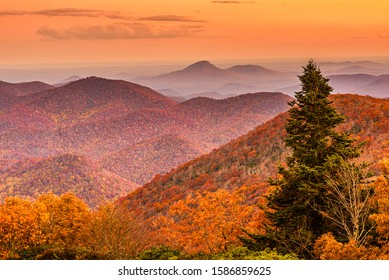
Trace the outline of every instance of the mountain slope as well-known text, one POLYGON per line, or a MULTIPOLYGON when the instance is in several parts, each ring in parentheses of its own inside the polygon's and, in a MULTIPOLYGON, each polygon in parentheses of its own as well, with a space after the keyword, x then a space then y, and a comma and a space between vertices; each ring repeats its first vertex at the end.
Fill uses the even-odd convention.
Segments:
POLYGON ((23 96, 47 90, 54 88, 53 86, 46 84, 42 82, 38 81, 19 83, 10 83, 2 81, 0 81, 0 94, 4 95, 13 96, 23 96))
POLYGON ((90 206, 95 207, 106 200, 112 199, 131 191, 139 186, 114 174, 103 169, 91 161, 80 155, 75 155, 65 154, 59 156, 42 159, 29 159, 20 161, 1 172, 0 187, 0 195, 3 199, 6 196, 19 196, 35 198, 43 193, 50 192, 59 195, 70 191, 87 202, 90 206))
MULTIPOLYGON (((266 189, 265 185, 258 184, 277 174, 277 166, 285 161, 287 153, 283 141, 285 134, 284 127, 287 117, 287 113, 282 113, 273 119, 258 127, 241 137, 208 154, 186 163, 165 175, 161 176, 156 176, 153 180, 120 200, 127 204, 129 208, 151 215, 166 210, 168 206, 196 190, 213 190, 221 188, 230 190, 240 186, 257 184, 251 195, 258 196, 266 189)), ((339 128, 343 131, 348 130, 360 141, 366 141, 364 159, 375 161, 382 157, 389 139, 389 100, 376 99, 368 96, 348 95, 332 95, 331 99, 335 107, 346 116, 346 122, 339 128)))
POLYGON ((35 97, 31 102, 35 109, 41 110, 48 114, 58 117, 61 121, 70 117, 75 118, 81 118, 88 116, 102 114, 106 116, 116 115, 120 112, 124 111, 125 113, 140 109, 165 108, 173 105, 177 103, 149 88, 139 85, 119 80, 112 80, 95 77, 88 77, 42 93, 35 97))
POLYGON ((203 153, 208 152, 247 132, 254 127, 286 109, 291 98, 280 93, 262 93, 248 94, 221 100, 206 98, 198 98, 178 103, 146 87, 122 81, 90 77, 65 85, 65 86, 26 96, 16 104, 0 111, 0 161, 11 161, 37 157, 41 158, 69 154, 79 154, 98 162, 102 161, 107 168, 111 168, 132 181, 142 184, 150 180, 155 173, 162 173, 203 153), (148 149, 155 151, 159 149, 158 153, 149 153, 148 149), (130 152, 137 153, 132 158, 130 152), (180 152, 176 153, 178 147, 180 152))
POLYGON ((8 83, 0 80, 0 109, 10 106, 22 99, 20 97, 47 90, 52 89, 53 86, 37 81, 33 82, 17 83, 8 83))
POLYGON ((167 134, 169 135, 164 135, 137 143, 129 148, 114 153, 114 154, 105 156, 101 161, 101 165, 105 168, 125 178, 130 179, 135 182, 141 184, 148 181, 156 174, 164 174, 174 167, 190 160, 204 153, 204 151, 199 147, 195 146, 187 140, 180 137, 174 134, 167 134))

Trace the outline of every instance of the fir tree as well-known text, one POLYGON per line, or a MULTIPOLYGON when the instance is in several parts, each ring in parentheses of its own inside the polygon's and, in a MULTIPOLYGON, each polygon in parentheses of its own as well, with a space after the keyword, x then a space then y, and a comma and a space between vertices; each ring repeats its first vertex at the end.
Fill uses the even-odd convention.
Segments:
POLYGON ((335 128, 344 121, 344 117, 337 113, 328 99, 332 89, 328 84, 329 80, 322 75, 320 70, 313 60, 310 60, 299 78, 303 89, 295 94, 295 100, 290 103, 289 118, 285 127, 287 134, 285 141, 286 146, 291 148, 291 156, 287 158, 287 168, 282 167, 278 168, 283 179, 269 181, 277 188, 267 197, 268 203, 267 216, 272 225, 267 228, 267 234, 260 236, 251 236, 254 240, 250 245, 259 249, 265 249, 262 247, 275 247, 284 250, 289 253, 293 253, 302 258, 313 258, 313 244, 317 237, 330 230, 329 225, 317 209, 325 207, 326 184, 325 180, 329 169, 334 170, 334 165, 340 163, 342 159, 350 159, 359 155, 359 148, 352 145, 354 141, 346 134, 337 132, 335 128))

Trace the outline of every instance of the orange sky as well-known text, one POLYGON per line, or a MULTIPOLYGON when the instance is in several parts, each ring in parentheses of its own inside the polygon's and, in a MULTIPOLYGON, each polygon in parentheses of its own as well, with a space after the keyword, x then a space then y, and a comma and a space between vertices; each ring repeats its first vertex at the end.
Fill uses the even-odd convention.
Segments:
POLYGON ((138 61, 201 60, 255 58, 306 57, 326 57, 389 56, 389 0, 267 0, 249 1, 175 0, 144 0, 140 1, 122 0, 23 0, 1 0, 0 5, 0 65, 6 65, 44 63, 74 63, 97 62, 138 61))

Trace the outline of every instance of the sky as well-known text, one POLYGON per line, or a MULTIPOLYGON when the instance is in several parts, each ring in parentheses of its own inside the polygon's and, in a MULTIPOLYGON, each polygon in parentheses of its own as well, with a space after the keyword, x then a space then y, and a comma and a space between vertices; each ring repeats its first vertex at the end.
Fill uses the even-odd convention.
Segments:
POLYGON ((63 64, 70 63, 79 64, 91 62, 166 61, 232 59, 260 59, 306 57, 337 57, 341 58, 354 57, 389 57, 389 0, 269 0, 247 1, 179 0, 82 0, 0 0, 0 65, 48 64, 63 64))

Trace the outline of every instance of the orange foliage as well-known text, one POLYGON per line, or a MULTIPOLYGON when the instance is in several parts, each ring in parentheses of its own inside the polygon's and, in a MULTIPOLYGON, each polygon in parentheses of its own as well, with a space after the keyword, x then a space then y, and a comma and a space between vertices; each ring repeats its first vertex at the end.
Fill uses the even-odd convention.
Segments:
POLYGON ((88 207, 84 202, 72 194, 68 193, 58 196, 52 194, 46 194, 39 197, 35 203, 39 207, 41 212, 45 214, 47 220, 42 226, 48 242, 53 245, 64 247, 73 247, 82 244, 85 235, 85 231, 91 215, 88 207))
POLYGON ((85 239, 85 235, 88 224, 90 220, 90 213, 86 204, 72 194, 64 194, 59 197, 52 194, 41 195, 35 202, 19 198, 6 198, 4 204, 0 205, 0 259, 14 259, 23 258, 33 255, 34 258, 39 258, 49 252, 61 252, 81 247, 85 239))
POLYGON ((12 259, 19 258, 19 251, 27 250, 34 246, 44 244, 46 241, 46 237, 42 231, 42 223, 48 222, 48 218, 45 215, 41 213, 39 207, 30 201, 17 198, 8 197, 5 200, 4 204, 0 205, 0 259, 12 259))
POLYGON ((230 245, 235 245, 240 244, 238 236, 242 234, 242 228, 252 231, 257 229, 262 217, 254 206, 249 206, 244 204, 245 197, 242 190, 231 192, 224 190, 219 190, 215 192, 197 192, 195 196, 188 195, 186 199, 179 201, 170 207, 167 215, 161 216, 154 221, 154 225, 158 228, 157 234, 164 237, 163 243, 175 248, 181 249, 191 254, 200 252, 207 253, 212 253, 221 252, 227 250, 230 245))
POLYGON ((314 252, 317 257, 322 260, 361 260, 375 258, 375 251, 370 250, 364 246, 357 246, 354 240, 349 241, 349 242, 344 244, 336 241, 331 232, 320 237, 315 243, 315 247, 314 252))
POLYGON ((378 209, 378 213, 371 216, 371 218, 376 224, 376 230, 379 235, 382 242, 388 242, 389 238, 389 158, 384 158, 380 163, 381 168, 383 171, 383 175, 377 178, 375 185, 375 196, 377 200, 378 209))

